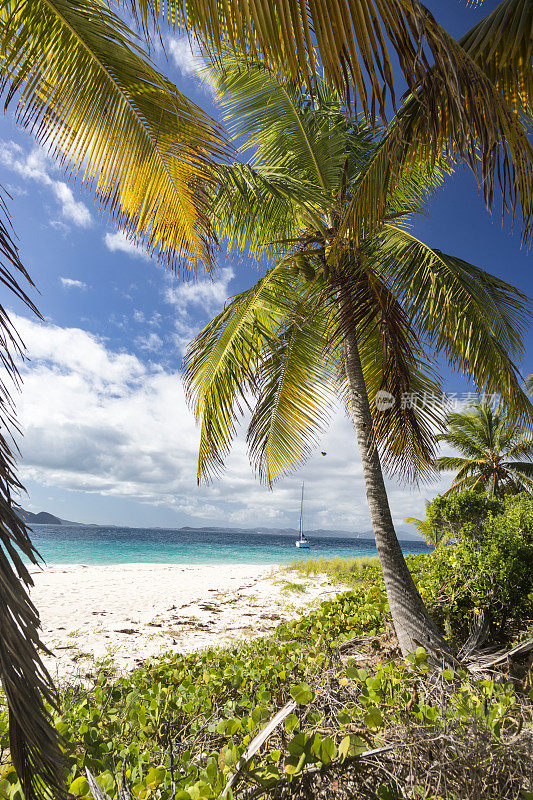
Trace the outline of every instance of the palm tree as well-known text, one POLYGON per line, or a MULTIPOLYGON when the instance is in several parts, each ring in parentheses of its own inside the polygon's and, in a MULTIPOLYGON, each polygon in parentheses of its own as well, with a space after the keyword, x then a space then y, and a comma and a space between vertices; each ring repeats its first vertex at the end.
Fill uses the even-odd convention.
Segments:
MULTIPOLYGON (((431 524, 428 519, 422 519, 406 516, 403 521, 413 525, 422 536, 427 544, 435 549, 447 542, 452 535, 452 530, 445 531, 431 524)), ((426 500, 426 509, 429 503, 426 500)))
POLYGON ((221 169, 221 189, 214 201, 218 234, 227 235, 228 247, 271 260, 275 264, 255 286, 232 299, 191 344, 185 360, 185 381, 190 401, 201 424, 198 475, 201 480, 219 472, 236 431, 236 420, 248 406, 252 411, 247 437, 251 461, 262 479, 270 483, 306 458, 328 420, 336 396, 346 401, 355 426, 364 473, 369 508, 396 632, 404 654, 421 643, 435 656, 447 656, 447 646, 429 618, 408 571, 393 525, 380 463, 405 477, 429 475, 434 455, 433 430, 440 417, 440 392, 429 348, 442 353, 480 385, 501 393, 511 408, 531 419, 531 406, 523 392, 510 357, 521 356, 520 331, 526 315, 526 298, 512 287, 471 264, 427 247, 405 229, 409 216, 421 210, 424 194, 441 182, 444 167, 415 164, 389 194, 382 224, 367 235, 343 226, 347 207, 363 218, 362 207, 373 203, 367 178, 388 136, 376 140, 368 126, 345 114, 339 95, 322 81, 311 94, 299 85, 288 84, 265 67, 248 65, 228 55, 210 72, 229 111, 234 136, 252 151, 251 163, 221 169), (410 402, 425 395, 425 403, 410 402))
MULTIPOLYGON (((123 231, 169 266, 178 268, 183 262, 193 268, 200 260, 209 268, 213 241, 207 197, 217 177, 213 166, 228 155, 227 141, 218 125, 155 69, 134 32, 105 4, 97 0, 35 0, 19 2, 0 1, 0 89, 7 105, 16 104, 15 115, 75 178, 79 173, 123 231)), ((5 429, 0 439, 0 675, 9 708, 11 757, 22 783, 26 800, 42 796, 60 797, 64 791, 58 737, 44 702, 54 708, 56 690, 40 659, 39 617, 26 592, 32 580, 16 548, 36 564, 39 556, 33 549, 26 526, 16 514, 15 503, 22 488, 15 472, 16 449, 8 431, 17 432, 6 381, 0 380, 1 419, 5 429)), ((35 313, 35 309, 19 281, 31 281, 21 263, 10 235, 5 202, 2 198, 0 229, 1 282, 35 313)), ((0 361, 16 384, 18 379, 13 355, 22 355, 22 346, 4 308, 0 308, 0 361)))
POLYGON ((464 411, 447 414, 445 431, 436 438, 460 452, 463 456, 443 456, 437 459, 436 464, 440 472, 458 470, 452 485, 444 495, 468 489, 485 492, 492 498, 507 494, 533 490, 533 439, 526 437, 515 419, 501 410, 494 410, 487 401, 477 401, 464 411))

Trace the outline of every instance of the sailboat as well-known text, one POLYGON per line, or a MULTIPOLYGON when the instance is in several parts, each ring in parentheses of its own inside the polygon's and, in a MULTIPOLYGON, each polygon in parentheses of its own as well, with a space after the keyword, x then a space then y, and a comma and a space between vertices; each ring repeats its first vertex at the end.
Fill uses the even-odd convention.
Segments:
POLYGON ((304 482, 302 482, 301 499, 300 521, 299 524, 299 539, 295 542, 296 548, 309 548, 310 544, 304 534, 303 529, 303 512, 304 490, 304 482))

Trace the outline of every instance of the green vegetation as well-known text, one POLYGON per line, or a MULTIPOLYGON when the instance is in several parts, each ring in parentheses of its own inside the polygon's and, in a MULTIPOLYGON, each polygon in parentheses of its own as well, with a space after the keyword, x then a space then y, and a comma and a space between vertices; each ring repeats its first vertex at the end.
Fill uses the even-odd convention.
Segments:
POLYGON ((459 456, 443 456, 437 459, 437 468, 441 471, 458 470, 448 493, 458 492, 468 488, 486 493, 492 498, 507 494, 533 490, 533 439, 525 435, 515 416, 500 409, 494 410, 488 402, 475 402, 467 410, 449 414, 446 419, 446 432, 437 436, 437 440, 444 442, 463 455, 459 456))
MULTIPOLYGON (((245 767, 228 797, 280 798, 325 791, 328 798, 344 797, 342 786, 351 786, 354 795, 381 800, 399 800, 405 796, 482 800, 518 798, 527 781, 527 752, 518 732, 531 722, 531 677, 519 669, 501 683, 491 679, 474 679, 465 669, 447 670, 439 677, 429 672, 425 654, 421 648, 404 662, 398 659, 381 572, 373 559, 318 559, 289 566, 300 575, 321 573, 352 578, 353 588, 298 620, 278 626, 273 635, 230 647, 183 656, 173 655, 145 665, 125 677, 113 678, 110 665, 102 664, 96 684, 89 689, 69 686, 61 691, 62 714, 54 719, 58 731, 64 737, 71 793, 84 800, 91 798, 85 771, 87 767, 110 799, 118 800, 117 783, 124 779, 133 800, 196 800, 218 797, 254 735, 291 697, 298 704, 245 767), (376 756, 360 758, 366 751, 388 745, 394 749, 376 756), (450 766, 450 751, 454 748, 462 755, 450 766)), ((4 765, 0 772, 0 799, 23 800, 14 769, 4 765)), ((411 565, 423 585, 433 569, 431 556, 414 557, 411 565)), ((532 521, 531 503, 528 510, 514 508, 518 526, 532 521)), ((4 711, 0 744, 5 754, 8 744, 4 711)))
POLYGON ((457 641, 463 640, 476 621, 482 621, 493 639, 506 639, 512 631, 516 632, 533 620, 533 499, 529 496, 519 495, 505 499, 497 513, 488 513, 474 522, 468 519, 457 532, 458 544, 454 547, 442 547, 429 556, 420 580, 420 589, 434 617, 444 624, 457 641))
POLYGON ((489 514, 501 513, 503 509, 503 502, 495 498, 490 498, 487 494, 470 490, 466 490, 453 494, 439 495, 430 502, 426 502, 426 519, 423 520, 406 516, 404 521, 412 523, 423 536, 427 544, 436 548, 457 537, 464 524, 471 523, 477 527, 482 525, 489 514))

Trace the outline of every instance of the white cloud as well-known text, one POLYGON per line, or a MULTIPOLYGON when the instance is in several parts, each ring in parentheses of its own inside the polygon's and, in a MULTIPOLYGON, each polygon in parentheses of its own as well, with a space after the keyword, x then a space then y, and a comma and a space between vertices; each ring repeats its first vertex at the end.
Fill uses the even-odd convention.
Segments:
POLYGON ((62 216, 79 227, 89 227, 92 223, 92 217, 90 211, 83 202, 75 200, 72 190, 65 182, 56 180, 51 177, 49 172, 56 168, 54 163, 41 148, 37 147, 27 154, 18 143, 12 141, 0 143, 0 164, 14 171, 25 180, 33 180, 44 186, 48 187, 60 205, 62 216))
MULTIPOLYGON (((294 527, 297 522, 300 479, 306 480, 306 526, 366 531, 370 530, 361 465, 351 424, 339 414, 320 445, 328 456, 315 455, 297 475, 285 479, 271 492, 259 484, 252 475, 242 435, 235 444, 223 478, 206 487, 196 487, 198 429, 186 403, 179 375, 152 363, 146 364, 132 354, 111 351, 103 340, 79 328, 62 328, 13 315, 13 320, 27 346, 30 359, 23 367, 24 383, 18 414, 23 430, 21 475, 46 485, 137 499, 151 504, 168 506, 192 517, 220 525, 294 527)), ((407 514, 423 515, 425 494, 433 497, 437 488, 431 487, 427 492, 409 491, 390 484, 390 499, 397 523, 407 514)))
POLYGON ((112 252, 120 251, 134 257, 149 258, 148 254, 143 249, 139 247, 126 236, 126 234, 121 231, 117 231, 116 233, 106 233, 104 237, 104 241, 107 248, 112 252))
POLYGON ((166 302, 173 306, 177 314, 175 321, 174 343, 180 353, 184 353, 189 343, 213 314, 221 310, 230 293, 229 285, 235 274, 231 268, 223 268, 215 279, 207 277, 200 280, 176 283, 166 288, 165 295, 166 302))
POLYGON ((192 46, 187 36, 182 36, 178 38, 169 38, 168 43, 168 49, 176 66, 184 77, 191 77, 199 81, 201 86, 209 93, 215 94, 215 89, 204 72, 205 68, 205 62, 200 52, 192 46))
POLYGON ((210 314, 222 307, 228 296, 228 285, 234 277, 234 271, 230 268, 223 268, 215 279, 207 277, 200 280, 183 281, 167 288, 165 295, 166 301, 174 306, 178 313, 187 314, 191 306, 200 307, 206 314, 210 314))
POLYGON ((161 349, 163 345, 163 341, 159 335, 154 332, 150 332, 147 336, 141 336, 136 338, 135 343, 140 349, 149 352, 157 352, 161 349))
POLYGON ((87 285, 85 282, 65 277, 60 277, 60 282, 64 288, 78 288, 82 290, 87 290, 87 285))
POLYGON ((86 227, 91 226, 92 218, 88 208, 83 202, 75 200, 74 196, 71 189, 66 183, 54 180, 52 188, 53 192, 60 203, 62 207, 62 213, 64 217, 80 227, 86 227))

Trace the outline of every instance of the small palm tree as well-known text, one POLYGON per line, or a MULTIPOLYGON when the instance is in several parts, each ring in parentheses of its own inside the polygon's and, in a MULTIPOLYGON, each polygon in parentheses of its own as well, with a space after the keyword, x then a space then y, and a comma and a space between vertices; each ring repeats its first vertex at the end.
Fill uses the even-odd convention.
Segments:
POLYGON ((254 67, 228 55, 211 73, 229 110, 234 132, 252 152, 251 163, 221 169, 223 187, 214 201, 220 237, 227 235, 228 247, 272 260, 276 265, 250 289, 232 299, 196 338, 187 353, 185 381, 192 406, 201 424, 198 478, 207 478, 221 468, 236 431, 236 421, 245 407, 253 407, 247 436, 251 460, 260 475, 268 484, 306 459, 328 421, 336 396, 346 402, 355 427, 364 471, 369 508, 394 623, 402 650, 406 653, 422 642, 434 655, 448 648, 429 618, 405 562, 392 522, 380 461, 403 476, 428 475, 434 457, 433 428, 440 418, 439 390, 428 347, 444 353, 478 383, 504 393, 510 405, 527 416, 532 413, 508 354, 521 351, 519 328, 525 312, 525 298, 513 288, 476 267, 422 244, 399 223, 420 209, 424 194, 442 180, 442 167, 429 172, 420 164, 412 164, 389 197, 381 224, 354 228, 353 219, 362 219, 382 186, 367 180, 386 138, 376 140, 367 126, 345 114, 340 97, 323 82, 311 96, 300 85, 288 84, 263 66, 254 67), (415 395, 427 397, 425 403, 408 402, 415 395))
POLYGON ((437 459, 437 467, 441 472, 458 470, 451 487, 444 495, 468 489, 486 492, 491 498, 522 491, 533 491, 533 439, 526 437, 514 418, 501 410, 496 410, 487 402, 474 402, 466 411, 449 414, 446 419, 447 430, 436 438, 463 454, 461 456, 443 456, 437 459))
POLYGON ((426 543, 430 546, 436 548, 441 544, 443 544, 446 537, 440 537, 438 532, 427 519, 422 519, 406 516, 403 521, 413 525, 416 529, 423 537, 426 543))

